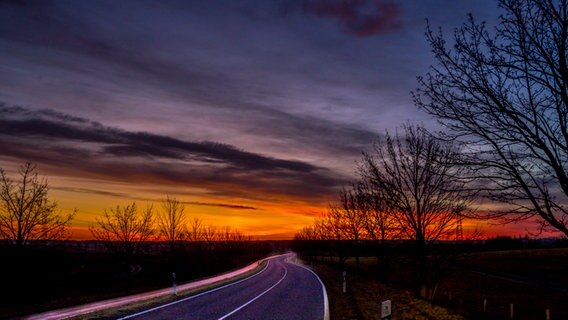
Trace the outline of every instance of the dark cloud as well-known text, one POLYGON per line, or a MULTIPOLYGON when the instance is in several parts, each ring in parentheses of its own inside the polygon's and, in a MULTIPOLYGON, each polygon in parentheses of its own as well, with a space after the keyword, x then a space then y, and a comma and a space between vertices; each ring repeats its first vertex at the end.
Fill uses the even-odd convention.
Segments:
MULTIPOLYGON (((6 117, 0 116, 1 143, 16 146, 9 153, 52 162, 69 162, 69 167, 84 166, 81 170, 122 179, 129 175, 134 179, 144 176, 159 180, 215 185, 223 184, 222 194, 238 194, 243 197, 265 197, 249 194, 238 188, 239 182, 256 190, 273 190, 276 194, 325 195, 347 179, 315 163, 322 159, 339 167, 352 164, 354 158, 371 145, 376 133, 348 122, 351 114, 346 106, 346 117, 332 120, 323 112, 305 112, 297 101, 335 98, 335 94, 317 87, 325 83, 339 88, 358 85, 360 81, 349 78, 352 73, 326 67, 322 57, 296 47, 295 43, 283 45, 267 40, 279 38, 271 34, 269 39, 256 39, 248 43, 246 38, 219 44, 215 33, 203 39, 197 34, 188 33, 199 25, 199 19, 190 19, 200 5, 169 2, 142 2, 134 8, 115 2, 80 3, 32 2, 22 7, 0 7, 0 39, 21 46, 22 58, 53 70, 64 71, 64 76, 47 80, 55 91, 73 87, 80 75, 91 77, 77 91, 77 101, 67 101, 56 94, 51 107, 62 111, 81 109, 73 104, 89 103, 91 108, 79 113, 89 118, 98 113, 104 116, 96 118, 115 121, 107 115, 118 113, 128 120, 157 116, 166 118, 186 136, 192 136, 181 121, 194 122, 197 131, 208 126, 220 126, 209 140, 229 142, 255 152, 241 150, 230 145, 111 128, 90 120, 51 109, 39 110, 5 106, 0 110, 6 117), (119 101, 108 106, 98 106, 93 97, 106 96, 138 97, 158 87, 160 94, 132 105, 119 101), (284 56, 294 58, 283 60, 279 54, 260 55, 257 45, 269 41, 261 47, 279 46, 284 56), (160 104, 168 105, 172 100, 160 101, 164 97, 183 103, 183 110, 176 110, 175 116, 160 104), (236 67, 225 62, 229 55, 244 64, 236 67), (301 50, 309 60, 303 63, 292 55, 301 50), (311 162, 287 160, 281 158, 302 158, 308 156, 311 162), (163 169, 162 162, 173 162, 177 167, 163 169), (295 183, 309 181, 304 189, 299 189, 295 183), (134 160, 137 169, 122 162, 134 160), (242 136, 241 140, 219 134, 242 136), (144 105, 155 106, 159 100, 160 108, 151 108, 144 105), (265 151, 277 157, 263 156, 265 151), (17 115, 6 119, 8 112, 17 115), (182 47, 184 54, 175 56, 182 47), (92 91, 98 91, 87 97, 82 97, 92 91), (21 149, 21 145, 28 145, 28 150, 21 149), (176 30, 189 30, 178 34, 176 30)), ((214 19, 209 18, 205 25, 216 30, 231 30, 230 24, 243 22, 232 15, 225 19, 214 19)), ((223 5, 219 14, 230 13, 228 4, 223 5)), ((52 91, 35 94, 50 96, 52 91)), ((331 108, 337 103, 329 102, 331 108)))
MULTIPOLYGON (((95 194, 99 195, 116 197, 121 198, 132 198, 132 196, 128 194, 124 193, 106 191, 87 188, 71 187, 51 187, 51 189, 69 192, 80 193, 95 194)), ((149 199, 145 199, 143 200, 147 200, 149 199)))
MULTIPOLYGON (((192 47, 191 54, 180 57, 165 56, 160 48, 173 45, 167 41, 167 21, 177 19, 160 20, 158 14, 147 14, 159 8, 167 13, 180 4, 167 2, 160 6, 150 2, 143 2, 140 6, 146 8, 144 12, 133 9, 132 15, 136 20, 123 16, 126 12, 122 6, 114 4, 113 10, 104 10, 107 3, 103 1, 93 5, 73 3, 63 5, 51 4, 35 4, 29 7, 6 9, 6 20, 0 23, 0 36, 15 42, 31 42, 40 49, 53 48, 66 54, 65 64, 53 59, 36 58, 44 64, 54 63, 57 70, 76 71, 94 77, 100 77, 98 87, 119 81, 122 85, 112 91, 127 92, 156 87, 183 102, 187 109, 183 115, 191 117, 198 113, 191 108, 197 105, 230 120, 233 129, 243 132, 257 132, 261 137, 283 137, 306 149, 350 157, 368 146, 376 134, 352 124, 329 120, 325 114, 294 112, 295 104, 303 99, 334 99, 334 93, 320 91, 319 86, 327 83, 340 88, 360 85, 360 81, 348 78, 353 69, 346 69, 339 77, 331 71, 341 68, 341 64, 332 69, 327 68, 319 55, 306 65, 318 71, 308 69, 291 58, 282 62, 282 57, 275 55, 260 56, 258 51, 249 52, 247 39, 242 39, 242 44, 227 48, 237 56, 241 56, 244 66, 233 73, 225 64, 226 56, 220 61, 215 51, 207 52, 208 60, 203 60, 201 50, 205 50, 203 42, 198 46, 193 46, 194 36, 180 36, 175 41, 192 47), (127 32, 136 26, 134 22, 148 18, 154 26, 145 39, 131 36, 127 32), (266 98, 271 96, 292 96, 284 101, 258 101, 258 97, 266 98), (299 92, 292 84, 306 82, 302 87, 312 89, 299 92), (271 65, 270 75, 265 74, 259 66, 271 65), (158 46, 148 46, 148 42, 158 41, 158 46), (77 56, 87 57, 89 61, 79 60, 77 56), (41 37, 33 37, 38 33, 47 33, 41 37), (126 23, 129 28, 120 28, 126 23), (14 33, 14 24, 19 26, 14 33)), ((149 151, 123 145, 112 145, 106 152, 119 155, 136 154, 141 155, 149 151)), ((294 46, 282 48, 285 54, 297 52, 294 46)), ((186 12, 196 11, 195 5, 187 4, 186 12)), ((328 101, 329 106, 347 103, 328 101)), ((161 97, 155 97, 150 103, 154 104, 161 97)), ((183 25, 182 28, 193 29, 190 25, 183 25)), ((146 110, 152 114, 156 110, 146 110)), ((135 116, 145 116, 144 112, 135 116)), ((153 154, 159 150, 150 150, 153 154)))
MULTIPOLYGON (((71 187, 52 187, 52 189, 70 192, 92 194, 122 198, 130 199, 138 201, 153 202, 159 202, 163 200, 159 199, 156 199, 137 197, 124 193, 107 191, 87 188, 71 187)), ((259 208, 251 206, 242 205, 226 203, 201 202, 193 201, 183 201, 184 204, 202 206, 218 207, 239 210, 258 210, 259 208)))
POLYGON ((258 210, 258 208, 250 206, 240 205, 230 204, 220 203, 200 202, 189 201, 185 202, 182 202, 185 204, 203 206, 219 207, 232 209, 243 210, 258 210))
POLYGON ((178 159, 193 159, 223 163, 232 167, 249 170, 288 170, 296 172, 311 172, 322 169, 304 162, 284 160, 267 157, 241 150, 229 145, 212 142, 190 142, 144 132, 131 132, 105 126, 83 119, 66 116, 47 110, 41 110, 34 112, 19 107, 13 108, 0 105, 0 110, 9 110, 5 112, 0 111, 0 115, 11 113, 12 117, 0 118, 0 134, 16 137, 39 137, 45 139, 57 139, 107 144, 101 149, 102 155, 125 156, 145 156, 178 159))
POLYGON ((335 19, 343 30, 348 33, 357 36, 370 36, 390 31, 399 27, 400 12, 400 8, 397 4, 380 0, 304 0, 302 6, 303 10, 308 13, 316 15, 320 17, 335 19))
POLYGON ((35 111, 20 107, 0 106, 0 145, 3 155, 51 165, 65 171, 77 171, 106 179, 152 183, 159 181, 222 190, 225 194, 253 192, 275 196, 282 195, 290 195, 306 197, 326 197, 332 195, 337 187, 345 183, 345 178, 325 168, 301 161, 279 159, 241 150, 229 145, 211 142, 192 142, 144 132, 132 132, 106 126, 84 119, 77 119, 71 116, 44 110, 35 111))

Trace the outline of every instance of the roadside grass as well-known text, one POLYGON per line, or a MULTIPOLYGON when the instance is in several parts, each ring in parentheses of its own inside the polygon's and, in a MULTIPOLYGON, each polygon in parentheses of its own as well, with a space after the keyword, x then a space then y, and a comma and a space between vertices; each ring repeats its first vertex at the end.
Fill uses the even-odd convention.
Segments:
POLYGON ((510 304, 513 304, 515 320, 532 319, 546 319, 545 309, 550 309, 551 319, 568 319, 568 292, 559 292, 546 287, 549 283, 568 289, 568 249, 564 248, 560 249, 540 249, 487 252, 463 255, 460 260, 466 267, 456 270, 442 280, 439 287, 439 294, 436 299, 437 303, 454 308, 461 313, 466 314, 473 319, 508 319, 510 310, 510 304), (467 266, 480 267, 513 275, 519 275, 535 282, 535 284, 525 284, 498 278, 489 274, 483 274, 467 271, 467 266), (485 313, 483 309, 484 300, 487 300, 485 313))
POLYGON ((441 282, 439 288, 439 293, 435 300, 439 304, 453 309, 471 319, 509 319, 510 304, 514 305, 514 320, 533 319, 540 319, 545 320, 545 310, 550 309, 553 319, 568 319, 568 309, 566 305, 568 295, 538 288, 488 276, 460 270, 441 282), (486 311, 483 310, 484 300, 487 300, 486 311))
POLYGON ((245 266, 264 257, 274 250, 282 250, 282 243, 262 242, 243 243, 234 247, 222 246, 206 249, 194 245, 192 252, 189 247, 178 255, 174 256, 160 248, 160 243, 153 243, 153 249, 142 255, 125 259, 106 251, 90 242, 75 242, 71 241, 54 246, 21 250, 15 250, 10 247, 0 246, 0 255, 5 263, 0 263, 0 282, 2 289, 0 293, 0 319, 12 319, 59 309, 160 289, 171 285, 171 273, 176 272, 178 282, 182 283, 204 278, 245 266))
POLYGON ((464 255, 463 261, 469 265, 522 275, 537 279, 544 281, 553 282, 568 287, 568 277, 566 273, 568 270, 568 248, 551 248, 549 249, 537 249, 517 250, 486 252, 464 255))
POLYGON ((326 257, 323 263, 319 262, 312 266, 324 282, 328 290, 332 319, 380 319, 380 302, 388 299, 392 300, 393 319, 465 319, 486 320, 509 319, 510 304, 514 304, 514 320, 546 320, 545 310, 549 308, 552 320, 568 319, 568 293, 547 289, 546 284, 551 283, 568 288, 568 249, 557 249, 539 249, 500 251, 463 254, 455 256, 457 263, 444 270, 433 302, 437 307, 424 300, 415 298, 412 289, 413 280, 416 276, 410 260, 400 257, 392 264, 387 284, 377 275, 378 265, 375 257, 360 257, 360 271, 355 271, 355 258, 347 259, 345 265, 347 272, 347 293, 343 295, 341 286, 342 272, 336 266, 337 259, 326 257), (469 265, 534 279, 536 283, 532 285, 497 278, 489 274, 480 274, 468 270, 469 265), (484 300, 487 300, 484 312, 484 300))
MULTIPOLYGON (((330 304, 330 317, 335 320, 354 320, 381 319, 381 302, 385 300, 392 300, 392 320, 460 320, 465 319, 446 309, 415 298, 409 290, 385 284, 367 272, 356 273, 348 271, 347 276, 347 288, 346 293, 342 293, 342 270, 333 267, 326 263, 318 263, 313 265, 313 269, 319 275, 326 287, 330 304)), ((360 262, 361 269, 371 270, 375 264, 374 258, 363 258, 360 262)), ((347 264, 349 270, 354 264, 354 259, 348 259, 347 264)))
MULTIPOLYGON (((160 297, 118 307, 95 312, 70 318, 72 320, 103 320, 120 318, 138 312, 176 301, 182 299, 211 290, 248 277, 253 275, 261 270, 265 267, 267 262, 263 260, 258 266, 251 270, 238 276, 201 287, 188 290, 180 291, 177 296, 172 295, 168 295, 160 297)), ((200 279, 196 279, 197 282, 200 279)))

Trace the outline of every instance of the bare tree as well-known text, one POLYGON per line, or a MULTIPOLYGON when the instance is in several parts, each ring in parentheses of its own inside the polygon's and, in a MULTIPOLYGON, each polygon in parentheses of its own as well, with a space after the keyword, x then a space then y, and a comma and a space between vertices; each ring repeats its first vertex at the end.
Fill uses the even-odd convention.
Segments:
POLYGON ((103 216, 96 218, 96 223, 90 225, 89 229, 94 238, 102 242, 111 250, 123 255, 123 257, 128 258, 137 254, 141 253, 145 242, 152 240, 154 232, 153 227, 154 218, 153 213, 153 208, 149 205, 143 212, 139 212, 135 203, 133 203, 122 207, 118 206, 104 211, 103 216))
POLYGON ((330 241, 331 246, 329 252, 330 257, 337 254, 341 268, 344 268, 347 256, 346 247, 347 242, 352 236, 348 222, 348 221, 345 217, 345 207, 340 203, 338 204, 330 205, 328 209, 321 218, 319 224, 315 223, 314 226, 315 230, 321 229, 321 231, 315 233, 320 235, 322 240, 330 241))
POLYGON ((204 228, 202 222, 202 220, 198 218, 194 218, 191 223, 190 225, 190 229, 188 232, 188 240, 194 242, 202 241, 204 238, 204 228))
POLYGON ((407 125, 404 128, 405 136, 401 137, 397 135, 393 137, 387 133, 385 142, 379 141, 376 145, 374 154, 366 154, 360 170, 365 180, 384 192, 384 199, 389 212, 393 214, 405 238, 412 240, 415 244, 418 265, 422 282, 427 281, 427 247, 436 240, 447 238, 455 232, 459 216, 467 210, 471 200, 471 195, 464 187, 465 182, 459 179, 461 169, 455 166, 456 161, 459 157, 459 152, 450 145, 446 145, 428 133, 424 128, 407 125))
POLYGON ((501 0, 499 6, 503 11, 495 30, 489 30, 484 22, 477 21, 471 16, 460 28, 456 29, 450 47, 441 32, 433 32, 429 26, 426 35, 438 62, 426 76, 419 78, 420 87, 414 94, 415 102, 419 107, 440 120, 449 130, 447 138, 468 143, 465 164, 471 166, 490 198, 508 204, 508 209, 483 216, 502 218, 507 221, 537 217, 543 229, 558 230, 568 236, 568 13, 567 0, 501 0))
POLYGON ((356 262, 356 269, 359 269, 360 265, 359 249, 360 241, 363 235, 366 216, 363 215, 364 211, 360 210, 365 206, 362 202, 363 198, 359 196, 354 186, 350 189, 343 189, 340 194, 341 208, 340 206, 342 218, 346 221, 343 222, 344 227, 344 231, 348 239, 351 240, 356 262))
POLYGON ((297 233, 296 233, 294 238, 295 242, 295 250, 301 250, 303 254, 304 254, 308 261, 314 261, 316 258, 316 254, 320 248, 317 245, 318 238, 316 234, 317 232, 315 226, 308 226, 303 228, 297 233))
POLYGON ((48 200, 48 184, 46 179, 39 180, 35 165, 28 163, 19 168, 20 181, 15 181, 9 178, 4 170, 0 169, 0 238, 8 240, 10 244, 21 247, 36 243, 40 240, 59 240, 64 239, 68 236, 67 229, 75 213, 64 215, 59 214, 56 203, 48 200))
POLYGON ((162 201, 162 210, 158 215, 158 230, 163 239, 165 239, 168 243, 171 251, 174 252, 180 242, 187 239, 188 234, 185 207, 182 203, 175 198, 168 197, 162 201))
POLYGON ((203 229, 203 239, 208 249, 212 249, 215 242, 218 236, 218 230, 217 226, 209 225, 203 229))
POLYGON ((359 209, 363 217, 363 226, 366 235, 372 242, 376 258, 378 259, 381 269, 381 275, 387 277, 390 267, 392 240, 399 238, 401 231, 399 224, 388 205, 385 192, 372 183, 363 179, 359 183, 356 188, 359 209))
POLYGON ((380 246, 385 246, 388 241, 398 238, 401 229, 398 223, 390 209, 385 198, 386 192, 379 189, 373 184, 363 180, 357 185, 356 189, 357 197, 359 198, 358 203, 364 217, 363 222, 363 226, 367 237, 380 246))

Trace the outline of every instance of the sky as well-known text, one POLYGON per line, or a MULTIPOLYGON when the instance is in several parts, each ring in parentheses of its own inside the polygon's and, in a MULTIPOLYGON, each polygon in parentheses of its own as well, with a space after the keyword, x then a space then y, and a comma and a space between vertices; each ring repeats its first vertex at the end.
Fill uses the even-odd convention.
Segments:
MULTIPOLYGON (((434 60, 424 36, 427 22, 449 35, 470 13, 482 20, 495 23, 498 12, 495 1, 277 0, 235 1, 35 1, 14 0, 0 2, 0 166, 10 174, 27 161, 36 164, 40 175, 48 178, 51 196, 63 211, 79 210, 72 224, 73 238, 89 238, 87 227, 106 209, 134 202, 140 205, 157 203, 168 195, 185 203, 188 214, 214 226, 229 226, 261 239, 288 239, 336 200, 339 189, 355 180, 358 159, 386 129, 392 132, 406 122, 421 124, 433 130, 439 129, 434 120, 413 105, 410 93, 417 85, 416 77, 425 74, 434 60)), ((510 226, 499 231, 526 234, 526 227, 510 226)))

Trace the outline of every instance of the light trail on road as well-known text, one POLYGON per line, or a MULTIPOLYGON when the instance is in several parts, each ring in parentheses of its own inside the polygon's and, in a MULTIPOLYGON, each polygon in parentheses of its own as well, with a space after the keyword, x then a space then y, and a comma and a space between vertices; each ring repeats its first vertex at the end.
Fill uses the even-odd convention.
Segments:
POLYGON ((317 275, 307 268, 290 262, 294 254, 287 254, 270 258, 265 268, 257 274, 230 284, 203 293, 149 309, 136 312, 120 319, 122 320, 131 319, 141 320, 152 319, 167 319, 192 320, 196 319, 239 320, 269 319, 276 320, 282 319, 313 320, 329 319, 328 301, 325 287, 317 275))

